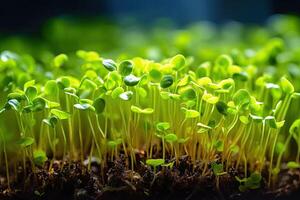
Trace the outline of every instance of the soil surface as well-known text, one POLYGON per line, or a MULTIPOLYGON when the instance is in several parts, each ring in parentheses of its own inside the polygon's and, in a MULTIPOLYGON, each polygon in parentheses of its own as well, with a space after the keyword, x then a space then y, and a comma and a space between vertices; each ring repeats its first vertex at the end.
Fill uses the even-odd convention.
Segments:
POLYGON ((87 170, 87 166, 78 162, 66 162, 58 161, 53 163, 53 169, 49 171, 49 162, 42 168, 37 168, 35 173, 28 169, 25 176, 22 167, 18 169, 17 181, 11 184, 11 190, 0 184, 0 200, 21 200, 34 199, 57 200, 62 199, 67 200, 71 199, 80 200, 145 200, 175 200, 179 199, 192 200, 261 200, 271 200, 275 199, 282 200, 299 199, 300 193, 300 170, 282 170, 278 182, 276 189, 270 190, 266 189, 265 179, 262 182, 262 188, 241 193, 238 189, 239 184, 234 177, 240 173, 231 169, 228 174, 219 177, 217 185, 217 179, 210 170, 203 176, 201 171, 197 168, 193 168, 193 164, 188 156, 184 156, 180 158, 178 163, 171 168, 165 167, 154 170, 144 164, 144 159, 137 155, 137 162, 134 172, 128 166, 128 160, 123 156, 121 156, 113 162, 108 162, 107 166, 102 171, 100 166, 94 162, 91 166, 91 171, 87 170))

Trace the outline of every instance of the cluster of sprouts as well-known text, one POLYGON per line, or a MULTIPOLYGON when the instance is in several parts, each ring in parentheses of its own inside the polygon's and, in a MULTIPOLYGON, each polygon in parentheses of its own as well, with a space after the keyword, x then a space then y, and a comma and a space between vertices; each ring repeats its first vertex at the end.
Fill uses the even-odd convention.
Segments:
MULTIPOLYGON (((136 153, 144 153, 146 158, 143 162, 156 170, 158 166, 171 167, 177 164, 182 155, 188 155, 196 168, 201 169, 203 177, 212 171, 217 177, 228 173, 229 169, 243 169, 244 177, 236 177, 242 191, 259 187, 263 170, 267 170, 268 176, 264 177, 269 185, 275 182, 284 160, 289 160, 288 167, 299 168, 300 150, 300 126, 299 113, 295 116, 289 116, 289 112, 296 113, 300 106, 299 100, 300 94, 295 91, 292 78, 287 75, 273 75, 253 64, 242 66, 236 65, 236 59, 231 55, 222 54, 212 61, 203 62, 198 64, 194 62, 192 57, 185 57, 180 54, 160 62, 139 58, 113 60, 100 57, 96 51, 76 51, 76 58, 62 54, 56 55, 45 69, 27 55, 23 56, 7 51, 1 53, 0 58, 1 81, 0 142, 1 174, 6 175, 7 187, 13 181, 16 167, 22 165, 24 172, 29 165, 35 173, 36 168, 44 165, 46 161, 50 161, 49 171, 55 160, 87 161, 89 170, 94 157, 103 169, 108 161, 113 161, 124 153, 131 169, 136 170, 136 153), (295 142, 299 146, 296 152, 291 151, 291 145, 295 142), (72 68, 65 69, 69 63, 72 68)), ((267 56, 271 56, 278 48, 278 40, 274 40, 267 56)))

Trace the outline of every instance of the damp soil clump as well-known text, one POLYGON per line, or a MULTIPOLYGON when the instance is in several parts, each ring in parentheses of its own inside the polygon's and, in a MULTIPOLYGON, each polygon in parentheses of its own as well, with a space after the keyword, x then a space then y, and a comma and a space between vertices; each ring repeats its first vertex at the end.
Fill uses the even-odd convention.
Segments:
POLYGON ((296 199, 300 193, 300 169, 290 169, 282 170, 278 178, 278 183, 273 190, 267 189, 265 178, 263 178, 260 189, 251 190, 244 192, 239 191, 239 185, 235 177, 243 173, 230 169, 228 174, 219 177, 217 184, 217 179, 213 173, 210 164, 208 172, 204 173, 196 166, 195 168, 189 156, 182 156, 173 167, 158 167, 155 172, 152 168, 144 164, 145 162, 142 156, 137 155, 137 163, 135 169, 131 170, 127 160, 123 154, 119 157, 112 162, 107 161, 107 165, 102 172, 100 165, 95 162, 92 163, 89 171, 87 166, 78 162, 57 161, 53 163, 53 168, 49 170, 50 163, 46 163, 43 168, 36 168, 34 174, 29 166, 25 176, 22 167, 18 168, 17 179, 11 186, 10 190, 5 186, 0 184, 0 200, 11 200, 44 199, 46 200, 58 199, 92 200, 152 200, 156 199, 165 200, 183 199, 190 200, 249 200, 253 199, 258 200, 269 200, 273 199, 284 200, 296 199))

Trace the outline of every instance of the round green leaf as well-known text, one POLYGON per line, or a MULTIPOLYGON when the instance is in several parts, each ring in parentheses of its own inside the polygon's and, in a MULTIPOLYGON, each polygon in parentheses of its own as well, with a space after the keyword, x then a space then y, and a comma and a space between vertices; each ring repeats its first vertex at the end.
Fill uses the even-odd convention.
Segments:
POLYGON ((112 91, 111 95, 113 99, 117 99, 115 98, 120 97, 118 96, 124 92, 124 89, 121 87, 117 87, 112 91))
POLYGON ((291 161, 287 163, 287 167, 290 169, 296 169, 300 168, 300 163, 295 162, 291 161))
POLYGON ((119 95, 119 98, 125 101, 127 101, 131 100, 132 96, 133 96, 133 92, 131 91, 127 91, 122 93, 119 95))
POLYGON ((179 93, 182 100, 185 101, 192 100, 196 98, 197 97, 196 94, 195 90, 191 88, 187 87, 189 88, 184 88, 179 90, 179 93))
POLYGON ((147 159, 146 162, 146 164, 151 166, 156 167, 161 165, 165 163, 164 159, 147 159))
POLYGON ((119 72, 122 76, 126 76, 130 74, 132 72, 133 68, 133 63, 130 61, 126 60, 126 61, 121 62, 119 66, 119 72))
POLYGON ((170 128, 170 124, 167 122, 158 122, 156 125, 156 129, 159 131, 165 131, 169 129, 170 128))
POLYGON ((160 81, 160 86, 163 88, 167 88, 171 86, 173 83, 173 77, 170 75, 164 75, 162 78, 161 83, 160 81))
POLYGON ((164 139, 168 142, 171 143, 176 142, 178 138, 175 134, 171 133, 170 133, 166 135, 165 135, 164 139))
POLYGON ((30 146, 34 143, 34 138, 30 137, 24 137, 20 139, 17 141, 17 145, 18 144, 23 148, 30 146))
POLYGON ((189 119, 190 118, 196 118, 200 116, 200 113, 198 111, 194 110, 185 110, 185 118, 189 119))
POLYGON ((35 150, 33 153, 33 160, 35 164, 35 165, 39 166, 43 166, 43 165, 48 159, 45 152, 42 150, 35 150))
POLYGON ((54 66, 58 68, 62 66, 62 65, 68 61, 68 56, 64 54, 60 54, 56 56, 53 60, 53 62, 54 66))
POLYGON ((249 120, 247 116, 240 116, 239 119, 243 124, 248 124, 249 122, 249 120))
POLYGON ((177 142, 181 144, 186 143, 190 138, 191 137, 187 137, 185 138, 179 138, 177 142))
POLYGON ((228 114, 227 109, 228 109, 228 105, 222 101, 218 101, 220 102, 217 102, 216 107, 219 113, 225 115, 226 116, 228 114))
POLYGON ((15 99, 9 99, 11 100, 7 100, 9 101, 7 102, 10 107, 16 111, 19 112, 21 111, 21 105, 19 101, 15 99))
POLYGON ((136 106, 132 105, 131 107, 131 111, 136 113, 143 114, 151 114, 155 111, 151 108, 148 108, 142 109, 136 106))
POLYGON ((162 76, 162 74, 159 70, 155 69, 151 69, 149 73, 150 76, 152 80, 156 81, 154 82, 159 82, 162 76))
POLYGON ((135 76, 131 74, 125 77, 124 78, 124 83, 128 86, 134 86, 138 84, 140 80, 140 78, 135 76))
POLYGON ((95 109, 97 114, 100 114, 104 111, 106 103, 105 104, 105 100, 99 97, 100 98, 95 99, 93 105, 95 109))
POLYGON ((50 114, 56 115, 54 116, 58 117, 58 119, 62 120, 70 118, 70 114, 66 112, 56 109, 52 109, 50 112, 52 113, 50 114))
POLYGON ((216 60, 216 65, 220 67, 227 68, 232 65, 233 62, 231 57, 227 55, 223 55, 219 56, 216 60))
POLYGON ((144 88, 140 87, 137 87, 136 90, 137 94, 141 97, 143 98, 147 97, 147 92, 144 88))
POLYGON ((89 104, 87 103, 81 103, 79 104, 74 104, 74 106, 76 109, 83 110, 95 110, 95 108, 89 104))
POLYGON ((214 175, 216 175, 216 176, 223 172, 223 164, 219 164, 215 162, 214 161, 211 165, 211 167, 213 171, 214 175))
POLYGON ((33 112, 36 112, 44 110, 46 107, 46 102, 44 98, 38 97, 34 99, 33 98, 31 109, 33 112))
POLYGON ((55 116, 50 116, 49 118, 45 119, 43 119, 43 122, 49 126, 53 128, 55 128, 56 125, 58 121, 58 118, 55 116))
POLYGON ((251 100, 251 97, 249 93, 246 89, 242 89, 238 90, 235 94, 234 93, 233 100, 236 106, 237 105, 242 106, 246 104, 249 104, 251 100))
POLYGON ((284 92, 288 94, 292 94, 294 91, 294 87, 293 85, 287 78, 283 77, 280 79, 280 84, 283 91, 284 92))
POLYGON ((175 56, 171 59, 170 63, 174 66, 174 69, 178 70, 182 69, 185 65, 185 61, 186 61, 184 56, 179 54, 175 56))
POLYGON ((52 80, 50 80, 46 82, 44 89, 44 91, 47 96, 56 97, 58 94, 58 87, 56 81, 52 80))
POLYGON ((109 71, 114 71, 118 68, 117 67, 114 61, 110 59, 104 59, 102 62, 103 66, 109 71))
POLYGON ((215 96, 211 95, 213 94, 208 93, 204 93, 202 97, 203 100, 210 104, 215 104, 219 101, 219 97, 215 96))

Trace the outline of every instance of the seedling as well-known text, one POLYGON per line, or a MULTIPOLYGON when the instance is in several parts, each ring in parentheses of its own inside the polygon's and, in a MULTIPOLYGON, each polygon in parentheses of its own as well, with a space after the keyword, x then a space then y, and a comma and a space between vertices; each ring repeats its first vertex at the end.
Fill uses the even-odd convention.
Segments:
POLYGON ((240 184, 239 189, 242 193, 243 192, 247 190, 251 190, 260 188, 262 178, 260 174, 256 172, 254 172, 247 178, 240 179, 239 177, 236 177, 236 179, 240 184))
POLYGON ((154 169, 154 173, 156 173, 156 171, 157 167, 162 165, 166 162, 165 161, 164 159, 147 159, 146 162, 146 164, 152 166, 154 169))

